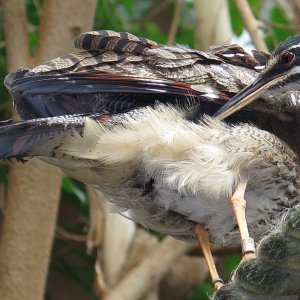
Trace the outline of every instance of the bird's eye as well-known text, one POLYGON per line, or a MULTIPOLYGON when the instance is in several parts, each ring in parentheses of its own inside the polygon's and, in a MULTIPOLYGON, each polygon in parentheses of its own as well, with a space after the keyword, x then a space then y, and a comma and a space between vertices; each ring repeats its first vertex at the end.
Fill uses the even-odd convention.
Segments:
POLYGON ((281 56, 280 60, 282 64, 286 65, 290 65, 293 61, 295 57, 296 56, 292 53, 287 51, 285 52, 284 52, 281 56))

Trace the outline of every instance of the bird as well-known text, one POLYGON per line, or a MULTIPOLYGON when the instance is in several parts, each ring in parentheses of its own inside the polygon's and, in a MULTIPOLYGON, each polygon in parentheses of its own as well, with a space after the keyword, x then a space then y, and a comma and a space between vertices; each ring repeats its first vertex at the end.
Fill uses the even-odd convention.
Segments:
MULTIPOLYGON (((271 133, 283 127, 278 124, 279 117, 266 107, 255 106, 249 111, 243 111, 231 120, 231 126, 203 117, 203 113, 211 114, 234 94, 257 78, 260 70, 270 57, 267 53, 255 51, 252 56, 236 45, 218 47, 207 53, 180 46, 169 47, 126 33, 118 33, 110 31, 93 31, 79 36, 75 41, 76 46, 86 51, 61 57, 31 69, 20 69, 6 77, 5 84, 12 95, 15 106, 23 121, 19 122, 6 121, 0 124, 0 158, 24 160, 28 157, 37 156, 59 167, 69 175, 102 191, 120 213, 150 228, 182 240, 198 240, 208 263, 215 288, 220 288, 221 281, 214 265, 209 246, 209 241, 225 245, 239 244, 239 229, 243 245, 244 257, 251 257, 255 250, 253 237, 257 240, 268 230, 268 226, 287 209, 298 202, 297 186, 298 156, 284 142, 271 133), (236 123, 241 121, 253 123, 259 127, 236 123), (245 197, 247 201, 247 224, 245 220, 245 197), (237 220, 232 215, 230 198, 237 220)), ((288 101, 288 94, 282 94, 283 101, 288 101)))
POLYGON ((22 119, 28 119, 71 114, 90 112, 100 112, 104 110, 111 114, 122 113, 140 107, 152 105, 158 102, 170 103, 180 105, 201 103, 202 108, 208 113, 212 113, 234 94, 249 84, 258 76, 259 70, 269 58, 268 54, 257 51, 250 55, 237 45, 217 47, 210 52, 203 52, 180 46, 165 46, 144 38, 137 37, 129 33, 118 33, 113 31, 104 30, 84 33, 75 38, 75 45, 81 52, 68 54, 57 58, 31 69, 21 68, 6 77, 5 84, 12 95, 15 106, 22 119))
MULTIPOLYGON (((257 240, 267 232, 270 225, 275 222, 285 211, 299 203, 299 166, 296 154, 283 142, 274 135, 248 124, 230 125, 205 116, 200 122, 191 121, 189 117, 190 111, 166 104, 160 104, 154 107, 139 108, 107 120, 105 114, 60 116, 36 119, 3 124, 0 128, 0 158, 23 160, 27 157, 35 156, 62 169, 65 173, 80 181, 91 185, 102 192, 113 206, 114 210, 146 227, 171 236, 184 241, 199 241, 208 264, 215 288, 220 288, 221 280, 214 266, 208 242, 223 245, 238 245, 240 240, 248 240, 250 235, 257 240), (231 207, 239 206, 239 200, 247 199, 246 223, 242 220, 236 220, 231 207), (238 235, 242 227, 243 236, 238 235)), ((244 249, 245 254, 254 252, 254 246, 244 249)))
MULTIPOLYGON (((198 118, 199 113, 213 115, 217 110, 242 89, 251 84, 259 75, 261 71, 270 59, 270 54, 255 50, 250 54, 238 45, 216 46, 209 53, 191 49, 185 46, 166 46, 147 39, 125 32, 118 32, 107 30, 101 30, 82 33, 75 39, 74 46, 82 51, 78 53, 70 53, 49 61, 31 69, 21 68, 5 77, 5 84, 12 96, 15 107, 22 119, 28 119, 84 113, 106 112, 108 116, 129 111, 138 107, 153 106, 156 102, 167 103, 183 107, 187 105, 195 112, 194 118, 198 118)), ((282 107, 274 108, 273 102, 261 100, 229 117, 226 121, 231 123, 246 122, 273 133, 286 142, 300 156, 299 146, 300 138, 296 133, 300 123, 295 107, 298 97, 297 91, 273 91, 278 103, 282 103, 282 107)))

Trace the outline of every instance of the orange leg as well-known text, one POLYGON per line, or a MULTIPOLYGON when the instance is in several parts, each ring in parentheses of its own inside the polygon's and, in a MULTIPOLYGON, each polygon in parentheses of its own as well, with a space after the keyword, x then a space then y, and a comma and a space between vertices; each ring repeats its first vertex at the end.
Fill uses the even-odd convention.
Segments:
POLYGON ((208 232, 201 224, 197 224, 194 229, 194 234, 198 241, 201 249, 203 253, 205 259, 212 279, 213 285, 215 290, 217 290, 223 285, 223 281, 222 280, 219 276, 214 262, 209 243, 209 236, 208 232))
POLYGON ((241 181, 238 185, 232 197, 231 198, 231 202, 233 209, 234 214, 236 218, 240 233, 241 237, 242 248, 243 254, 243 260, 248 260, 255 257, 255 246, 254 241, 249 235, 247 223, 245 214, 246 208, 246 201, 244 198, 246 188, 247 184, 247 181, 241 181))

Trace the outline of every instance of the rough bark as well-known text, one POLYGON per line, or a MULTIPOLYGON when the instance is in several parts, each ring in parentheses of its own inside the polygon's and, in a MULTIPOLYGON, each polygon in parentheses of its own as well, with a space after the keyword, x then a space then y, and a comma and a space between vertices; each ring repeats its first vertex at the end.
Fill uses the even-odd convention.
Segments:
POLYGON ((92 29, 97 0, 88 0, 84 1, 78 0, 66 0, 62 1, 58 0, 49 0, 44 3, 41 19, 41 23, 39 32, 40 34, 40 38, 35 58, 35 65, 45 60, 48 60, 55 57, 74 50, 73 43, 74 37, 78 35, 78 34, 92 29))
MULTIPOLYGON (((10 166, 9 184, 6 205, 5 204, 3 227, 0 245, 0 298, 13 300, 26 299, 34 300, 43 299, 46 278, 56 219, 59 197, 61 172, 57 169, 37 160, 32 160, 26 164, 14 163, 10 166)), ((35 64, 70 50, 71 38, 75 33, 74 28, 79 31, 91 30, 96 3, 96 0, 79 1, 81 0, 63 1, 48 0, 44 2, 43 14, 41 22, 40 42, 38 47, 37 56, 34 60, 35 64)), ((18 67, 30 65, 29 49, 27 39, 26 18, 22 0, 3 0, 4 24, 9 65, 9 71, 13 71, 18 67)))

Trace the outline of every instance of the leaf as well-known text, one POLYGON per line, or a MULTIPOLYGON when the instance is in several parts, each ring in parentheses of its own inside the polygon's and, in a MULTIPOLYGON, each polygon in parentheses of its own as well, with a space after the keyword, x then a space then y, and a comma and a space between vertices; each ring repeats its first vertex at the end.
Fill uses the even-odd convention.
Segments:
POLYGON ((75 184, 74 180, 71 179, 71 178, 64 176, 62 182, 62 190, 70 194, 74 194, 81 203, 82 204, 87 204, 87 196, 85 192, 75 184))
POLYGON ((232 28, 235 35, 240 36, 242 33, 244 28, 242 18, 241 18, 237 9, 234 3, 234 0, 229 0, 228 3, 229 10, 231 22, 232 28))
MULTIPOLYGON (((188 296, 187 300, 194 300, 205 299, 209 299, 209 296, 213 294, 213 292, 214 292, 212 287, 211 284, 208 283, 204 283, 196 287, 194 291, 188 296)), ((207 282, 210 280, 211 279, 207 279, 207 282)))
POLYGON ((272 9, 271 14, 272 27, 272 31, 273 33, 277 44, 282 41, 291 36, 295 34, 295 31, 288 27, 289 22, 287 18, 283 9, 277 6, 272 9))

